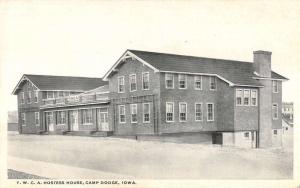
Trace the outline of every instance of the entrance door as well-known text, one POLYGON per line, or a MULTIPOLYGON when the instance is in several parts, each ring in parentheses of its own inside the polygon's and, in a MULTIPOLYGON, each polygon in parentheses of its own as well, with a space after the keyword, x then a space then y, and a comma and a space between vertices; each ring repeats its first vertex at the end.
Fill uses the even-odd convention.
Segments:
POLYGON ((52 132, 53 131, 54 131, 53 116, 53 112, 45 112, 46 118, 46 126, 48 130, 52 132))
POLYGON ((79 127, 78 126, 78 112, 77 110, 74 110, 70 111, 70 122, 71 130, 74 131, 78 131, 79 127))
POLYGON ((102 109, 97 109, 98 122, 97 123, 99 130, 104 131, 109 131, 108 118, 108 109, 106 108, 100 108, 102 109))

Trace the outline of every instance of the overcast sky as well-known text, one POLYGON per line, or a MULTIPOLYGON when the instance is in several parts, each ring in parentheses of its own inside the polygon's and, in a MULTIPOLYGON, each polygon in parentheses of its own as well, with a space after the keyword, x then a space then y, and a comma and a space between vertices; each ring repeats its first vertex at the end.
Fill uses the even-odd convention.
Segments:
POLYGON ((21 77, 23 73, 32 74, 61 75, 96 77, 102 77, 127 48, 134 49, 183 54, 207 57, 252 61, 254 50, 263 50, 272 51, 272 69, 290 79, 290 81, 283 83, 283 101, 294 101, 300 92, 297 82, 297 77, 300 71, 299 65, 300 59, 300 19, 300 7, 299 1, 282 2, 274 1, 247 1, 194 1, 189 3, 182 1, 141 2, 109 1, 52 1, 12 1, 0 2, 0 41, 1 85, 2 105, 1 110, 12 110, 17 109, 17 99, 11 93, 21 77))

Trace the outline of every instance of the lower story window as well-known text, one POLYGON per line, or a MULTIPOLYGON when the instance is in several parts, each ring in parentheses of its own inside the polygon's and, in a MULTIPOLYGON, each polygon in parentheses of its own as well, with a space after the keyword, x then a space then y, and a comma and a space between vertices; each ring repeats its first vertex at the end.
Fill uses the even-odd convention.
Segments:
POLYGON ((119 123, 125 123, 126 122, 125 109, 125 105, 120 105, 119 108, 119 123))
POLYGON ((137 104, 132 104, 130 105, 131 109, 131 123, 137 123, 137 104))
POLYGON ((57 113, 57 117, 56 115, 57 119, 56 117, 57 123, 58 125, 63 124, 67 123, 66 122, 66 116, 65 111, 58 111, 57 113))
POLYGON ((275 104, 275 102, 272 106, 272 111, 273 119, 278 119, 278 104, 275 104))
POLYGON ((82 124, 91 124, 92 122, 92 109, 82 109, 82 124))
POLYGON ((179 103, 179 115, 180 121, 186 121, 187 119, 187 104, 185 103, 179 103))
POLYGON ((148 103, 144 103, 143 106, 143 122, 145 123, 149 123, 150 121, 150 104, 148 103))
POLYGON ((21 113, 21 124, 22 126, 26 126, 26 120, 25 113, 21 113))
POLYGON ((207 103, 207 121, 214 121, 214 104, 212 103, 207 103))
POLYGON ((273 130, 273 134, 276 135, 278 134, 277 130, 273 130))
POLYGON ((35 112, 35 125, 38 126, 39 126, 39 112, 35 112))
POLYGON ((170 102, 167 102, 166 105, 166 120, 167 122, 171 122, 174 121, 174 103, 170 102))
POLYGON ((201 103, 196 103, 195 106, 195 120, 198 121, 202 121, 203 120, 202 105, 201 103))

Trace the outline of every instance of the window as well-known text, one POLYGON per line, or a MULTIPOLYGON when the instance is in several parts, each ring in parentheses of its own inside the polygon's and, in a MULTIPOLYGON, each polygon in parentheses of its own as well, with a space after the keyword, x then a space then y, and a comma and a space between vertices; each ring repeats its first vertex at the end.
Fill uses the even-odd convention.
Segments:
POLYGON ((122 77, 118 77, 118 92, 120 93, 124 93, 125 89, 124 76, 120 76, 122 77))
POLYGON ((215 76, 211 76, 210 79, 210 90, 216 90, 216 77, 215 76))
POLYGON ((39 112, 35 112, 35 125, 38 126, 39 126, 39 112))
POLYGON ((207 121, 214 121, 214 104, 212 103, 207 103, 207 121))
POLYGON ((65 91, 64 93, 63 91, 63 96, 70 96, 70 92, 69 91, 65 91))
POLYGON ((202 103, 196 103, 195 106, 195 121, 202 121, 203 120, 203 116, 202 103))
POLYGON ((47 91, 47 98, 49 99, 53 99, 54 97, 54 92, 52 91, 47 91))
POLYGON ((195 86, 194 86, 196 90, 202 90, 202 76, 196 75, 194 78, 194 82, 195 86))
POLYGON ((62 91, 58 91, 58 97, 63 97, 64 96, 64 92, 62 91))
POLYGON ((187 87, 187 75, 179 74, 178 77, 179 85, 179 89, 186 89, 187 87))
POLYGON ((34 102, 37 103, 38 101, 38 91, 34 91, 34 102))
POLYGON ((20 95, 21 97, 20 101, 21 99, 21 104, 24 104, 25 102, 25 97, 24 92, 21 92, 20 95))
POLYGON ((56 123, 58 125, 62 125, 66 123, 66 116, 65 111, 57 111, 57 115, 56 118, 57 116, 56 123))
POLYGON ((147 72, 143 73, 142 74, 142 86, 143 90, 149 90, 149 73, 147 72))
POLYGON ((125 105, 120 105, 119 108, 119 123, 125 123, 126 122, 125 113, 125 105))
POLYGON ((277 130, 273 130, 273 134, 276 135, 278 134, 277 130))
POLYGON ((131 74, 129 77, 130 89, 131 93, 133 91, 135 91, 137 90, 136 75, 136 74, 131 74))
POLYGON ((273 93, 278 93, 278 81, 274 80, 272 82, 273 93))
POLYGON ((25 113, 21 113, 21 124, 22 126, 26 126, 26 120, 25 113))
POLYGON ((245 140, 246 139, 250 139, 250 132, 245 132, 244 135, 245 140))
POLYGON ((137 104, 132 104, 130 105, 131 115, 131 123, 137 123, 137 104))
POLYGON ((81 111, 82 115, 81 113, 82 117, 82 124, 92 124, 92 109, 82 109, 81 111))
POLYGON ((253 106, 257 106, 257 90, 251 90, 251 105, 253 106))
POLYGON ((166 105, 166 122, 173 122, 174 120, 174 103, 172 102, 167 102, 166 105))
POLYGON ((273 119, 278 119, 278 104, 274 103, 272 106, 272 109, 273 119))
POLYGON ((28 91, 27 103, 30 104, 31 102, 31 91, 28 91))
POLYGON ((237 89, 236 92, 236 104, 237 106, 241 106, 242 105, 243 91, 242 89, 237 89))
POLYGON ((145 123, 149 123, 150 121, 150 103, 144 103, 143 106, 143 122, 145 123))
POLYGON ((186 121, 187 119, 187 103, 180 102, 179 105, 179 120, 182 121, 186 121))
POLYGON ((169 73, 166 73, 165 76, 165 80, 166 88, 169 89, 173 89, 174 87, 174 75, 169 73))
POLYGON ((244 105, 246 106, 250 105, 250 90, 249 89, 245 89, 244 92, 244 105))

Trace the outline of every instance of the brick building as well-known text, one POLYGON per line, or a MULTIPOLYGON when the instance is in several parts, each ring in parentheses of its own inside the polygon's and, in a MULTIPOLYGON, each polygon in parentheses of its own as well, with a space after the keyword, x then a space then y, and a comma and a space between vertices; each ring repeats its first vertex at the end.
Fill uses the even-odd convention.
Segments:
POLYGON ((197 57, 132 50, 127 50, 102 78, 87 78, 29 75, 24 75, 14 90, 13 94, 18 95, 19 123, 19 133, 80 134, 102 136, 116 135, 121 136, 135 136, 141 139, 145 138, 150 139, 180 138, 184 137, 201 142, 246 147, 262 147, 281 146, 281 139, 282 131, 281 126, 282 84, 287 79, 271 70, 271 52, 261 51, 254 51, 254 62, 247 62, 197 57))

